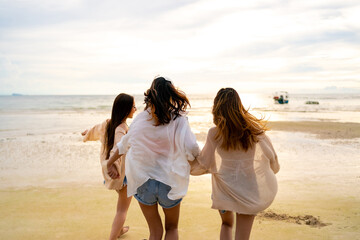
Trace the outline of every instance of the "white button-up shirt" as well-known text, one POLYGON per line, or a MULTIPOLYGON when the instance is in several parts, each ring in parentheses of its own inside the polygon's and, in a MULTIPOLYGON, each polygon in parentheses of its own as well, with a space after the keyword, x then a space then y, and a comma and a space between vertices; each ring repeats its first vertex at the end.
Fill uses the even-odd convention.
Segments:
POLYGON ((149 179, 154 179, 170 186, 171 188, 167 198, 174 200, 181 198, 185 196, 188 188, 190 171, 190 166, 188 162, 194 160, 199 154, 200 150, 195 136, 191 131, 187 118, 183 116, 179 116, 175 119, 164 125, 154 126, 155 122, 151 117, 151 113, 145 110, 139 114, 132 123, 128 132, 117 145, 120 154, 126 154, 125 167, 125 172, 127 180, 127 195, 130 196, 136 194, 138 188, 149 179))

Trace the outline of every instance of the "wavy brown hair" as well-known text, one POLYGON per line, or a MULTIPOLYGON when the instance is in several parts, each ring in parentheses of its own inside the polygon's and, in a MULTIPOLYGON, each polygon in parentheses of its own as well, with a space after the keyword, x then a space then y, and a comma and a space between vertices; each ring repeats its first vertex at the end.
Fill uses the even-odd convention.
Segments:
POLYGON ((181 91, 175 88, 171 81, 168 80, 163 77, 158 77, 153 80, 151 87, 144 93, 145 97, 144 101, 146 105, 145 110, 149 108, 151 109, 152 116, 155 121, 155 126, 167 124, 172 120, 175 120, 180 114, 185 112, 188 105, 190 106, 189 101, 184 92, 181 91))
POLYGON ((112 149, 114 145, 115 135, 115 130, 121 123, 125 122, 133 107, 134 101, 134 97, 124 93, 120 93, 115 99, 112 107, 112 111, 111 118, 108 122, 106 126, 105 141, 104 146, 104 151, 106 154, 106 158, 109 158, 111 149, 112 149))
POLYGON ((214 103, 212 111, 214 124, 217 126, 217 132, 215 136, 215 140, 221 140, 221 144, 220 147, 226 150, 237 150, 242 149, 246 151, 254 145, 258 140, 257 136, 263 133, 267 130, 264 119, 259 119, 249 113, 249 111, 245 109, 241 102, 239 95, 233 88, 221 88, 218 92, 214 100, 214 103))

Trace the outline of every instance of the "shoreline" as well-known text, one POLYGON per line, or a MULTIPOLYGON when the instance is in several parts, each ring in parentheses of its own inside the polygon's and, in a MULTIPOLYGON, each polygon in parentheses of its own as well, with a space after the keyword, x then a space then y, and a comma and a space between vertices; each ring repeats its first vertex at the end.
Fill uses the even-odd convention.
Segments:
MULTIPOLYGON (((360 138, 360 123, 346 122, 317 121, 316 121, 266 121, 266 126, 270 132, 272 131, 295 132, 300 132, 304 133, 313 134, 320 139, 351 139, 360 138)), ((201 132, 195 134, 199 142, 205 142, 206 138, 207 132, 201 132)))
POLYGON ((294 121, 270 121, 266 123, 270 130, 279 131, 302 132, 316 134, 318 138, 323 139, 347 139, 360 138, 360 123, 344 122, 346 123, 339 122, 321 121, 317 122, 313 121, 298 121, 300 122, 294 121))

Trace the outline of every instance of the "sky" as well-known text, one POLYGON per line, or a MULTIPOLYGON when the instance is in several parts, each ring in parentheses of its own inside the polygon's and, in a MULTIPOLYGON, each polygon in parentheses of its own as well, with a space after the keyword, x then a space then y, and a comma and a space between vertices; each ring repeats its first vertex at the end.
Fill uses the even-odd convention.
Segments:
POLYGON ((170 78, 176 86, 188 93, 212 93, 223 87, 232 87, 242 92, 261 92, 286 91, 294 93, 308 92, 329 93, 360 93, 360 0, 255 0, 249 1, 227 0, 134 0, 130 1, 120 0, 64 0, 60 1, 46 0, 0 0, 0 96, 15 93, 34 95, 51 94, 115 94, 122 92, 133 94, 141 94, 148 88, 156 75, 161 75, 170 78))

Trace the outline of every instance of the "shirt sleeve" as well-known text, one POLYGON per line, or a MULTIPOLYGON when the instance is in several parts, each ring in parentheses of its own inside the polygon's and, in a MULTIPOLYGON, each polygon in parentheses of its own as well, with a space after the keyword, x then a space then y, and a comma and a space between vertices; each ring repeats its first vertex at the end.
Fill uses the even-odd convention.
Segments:
POLYGON ((270 160, 270 166, 273 171, 275 174, 279 172, 280 168, 280 163, 279 165, 277 155, 274 151, 275 155, 275 157, 270 160))
POLYGON ((89 141, 93 141, 102 140, 102 137, 103 139, 105 133, 106 127, 108 120, 107 120, 102 123, 94 126, 89 130, 83 138, 83 142, 89 141))
MULTIPOLYGON (((129 131, 128 134, 121 136, 119 136, 121 139, 116 145, 119 151, 119 155, 126 154, 128 150, 130 147, 129 138, 130 140, 131 131, 129 131)), ((122 135, 122 133, 118 133, 121 135, 122 135)))
POLYGON ((271 152, 272 153, 268 154, 268 158, 270 159, 270 166, 273 171, 275 174, 279 172, 280 168, 280 164, 279 164, 277 155, 269 137, 265 135, 265 138, 268 144, 268 146, 271 152))
POLYGON ((126 135, 126 130, 121 127, 119 127, 115 130, 114 143, 116 144, 120 142, 122 138, 122 137, 126 135))
POLYGON ((199 175, 207 173, 215 173, 216 171, 216 160, 215 155, 216 145, 214 137, 215 137, 215 128, 213 128, 208 131, 206 142, 199 156, 197 157, 195 161, 190 163, 191 167, 191 174, 194 175, 199 175))
POLYGON ((193 161, 199 154, 200 153, 200 149, 197 143, 196 138, 192 131, 186 118, 184 117, 185 124, 184 122, 185 128, 185 138, 184 142, 185 144, 185 148, 186 156, 189 161, 193 161))

